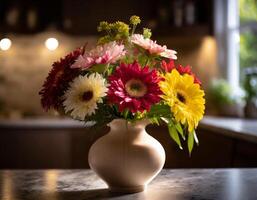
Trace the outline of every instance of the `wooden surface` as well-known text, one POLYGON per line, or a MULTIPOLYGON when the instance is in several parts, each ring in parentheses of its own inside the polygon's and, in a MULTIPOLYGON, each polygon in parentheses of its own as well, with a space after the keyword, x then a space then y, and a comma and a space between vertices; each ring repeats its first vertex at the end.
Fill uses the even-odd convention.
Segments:
POLYGON ((94 200, 98 199, 113 200, 166 200, 186 200, 190 199, 197 200, 241 200, 245 199, 250 200, 257 200, 256 188, 257 182, 257 168, 253 169, 193 169, 171 170, 163 170, 149 185, 146 191, 133 194, 117 194, 109 192, 105 183, 101 180, 90 170, 11 170, 0 171, 0 199, 7 200, 82 200, 94 200))
MULTIPOLYGON (((69 120, 46 120, 24 120, 12 122, 10 121, 0 121, 0 168, 3 169, 41 169, 56 168, 67 169, 88 168, 87 156, 90 146, 100 137, 109 130, 89 130, 84 124, 69 120)), ((236 167, 257 167, 257 145, 254 140, 247 139, 249 134, 245 132, 237 133, 245 136, 237 136, 235 131, 226 128, 216 123, 216 127, 208 123, 204 118, 197 131, 200 143, 200 145, 195 147, 190 158, 184 143, 185 148, 182 152, 175 143, 169 136, 167 128, 163 126, 160 127, 152 126, 147 127, 147 131, 161 143, 165 149, 166 153, 166 168, 213 168, 236 167)), ((213 123, 221 119, 212 118, 213 123)), ((223 125, 227 121, 223 118, 223 125)), ((235 122, 239 121, 235 118, 235 122)), ((233 128, 233 124, 229 125, 233 128)))
MULTIPOLYGON (((252 142, 257 142, 257 119, 228 118, 223 117, 205 116, 199 125, 200 129, 211 131, 230 137, 247 141, 252 142)), ((32 119, 10 120, 0 120, 0 129, 2 134, 7 130, 19 130, 26 129, 30 130, 37 129, 63 129, 65 128, 70 129, 74 129, 85 128, 89 125, 76 121, 65 118, 66 119, 44 119, 38 118, 40 119, 32 119)))

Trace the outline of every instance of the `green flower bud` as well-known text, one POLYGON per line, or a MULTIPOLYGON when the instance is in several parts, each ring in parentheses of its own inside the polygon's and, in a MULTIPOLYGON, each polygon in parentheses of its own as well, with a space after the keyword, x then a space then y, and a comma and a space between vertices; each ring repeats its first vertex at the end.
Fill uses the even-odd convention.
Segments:
POLYGON ((105 35, 107 36, 104 36, 98 39, 98 44, 101 45, 109 42, 112 41, 109 35, 105 35))
POLYGON ((135 26, 136 25, 140 24, 141 22, 140 17, 139 17, 135 15, 134 15, 130 17, 130 23, 135 26))
POLYGON ((124 36, 128 36, 129 34, 129 27, 126 23, 118 21, 113 24, 112 25, 112 29, 117 35, 124 36))
POLYGON ((143 30, 143 34, 144 38, 151 38, 152 34, 151 30, 147 28, 144 28, 143 30))
POLYGON ((110 26, 108 22, 104 21, 100 22, 99 26, 97 28, 98 32, 105 31, 110 29, 110 26))

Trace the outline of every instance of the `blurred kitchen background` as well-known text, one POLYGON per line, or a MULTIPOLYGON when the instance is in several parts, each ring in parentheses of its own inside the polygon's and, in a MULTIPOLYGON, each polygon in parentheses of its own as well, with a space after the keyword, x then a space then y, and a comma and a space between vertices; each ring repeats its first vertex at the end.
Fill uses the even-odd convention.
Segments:
POLYGON ((128 21, 131 15, 137 15, 141 17, 142 23, 141 27, 148 27, 152 29, 153 34, 152 38, 178 52, 178 59, 175 63, 185 65, 190 64, 201 80, 206 93, 207 103, 206 116, 198 129, 200 141, 200 146, 194 149, 192 157, 188 156, 187 151, 182 152, 170 139, 165 127, 149 127, 150 133, 162 142, 167 154, 166 167, 246 167, 257 166, 257 19, 257 0, 121 0, 1 0, 0 4, 0 168, 81 168, 88 167, 87 160, 87 152, 90 145, 104 132, 90 130, 83 125, 61 117, 54 111, 46 113, 41 108, 38 92, 51 67, 52 63, 74 49, 87 43, 89 47, 95 45, 97 34, 96 27, 100 21, 128 21))

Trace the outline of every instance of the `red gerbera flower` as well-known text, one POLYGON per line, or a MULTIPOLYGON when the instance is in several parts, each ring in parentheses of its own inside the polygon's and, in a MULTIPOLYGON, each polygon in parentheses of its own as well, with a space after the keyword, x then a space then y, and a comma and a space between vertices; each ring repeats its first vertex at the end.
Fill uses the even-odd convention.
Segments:
POLYGON ((78 56, 83 54, 83 49, 77 49, 58 61, 54 63, 53 63, 51 71, 50 71, 46 80, 43 85, 43 87, 39 93, 40 96, 41 94, 41 102, 42 106, 46 111, 50 109, 51 108, 57 109, 61 108, 63 102, 62 95, 63 97, 65 91, 68 87, 71 80, 72 81, 79 73, 79 69, 73 69, 69 67, 75 62, 75 61, 78 57, 78 56))
POLYGON ((169 63, 168 63, 163 60, 161 63, 161 66, 163 70, 167 72, 171 72, 173 69, 177 69, 177 70, 181 75, 186 74, 188 74, 194 77, 194 82, 200 85, 201 85, 201 82, 197 77, 192 71, 190 66, 188 65, 184 67, 182 65, 178 65, 177 68, 174 63, 174 60, 170 60, 169 63))
POLYGON ((201 85, 201 82, 195 74, 191 71, 191 67, 188 65, 184 67, 182 65, 178 65, 176 68, 179 72, 181 74, 188 74, 192 76, 193 76, 194 80, 194 83, 196 83, 200 85, 201 85))
POLYGON ((165 60, 162 60, 161 65, 162 69, 166 72, 170 72, 174 69, 176 69, 175 65, 174 60, 171 59, 168 64, 165 60))
POLYGON ((158 75, 158 72, 155 70, 150 70, 148 66, 142 67, 136 62, 132 64, 126 64, 122 63, 115 71, 114 74, 109 77, 110 86, 109 87, 108 96, 109 102, 118 105, 119 111, 121 112, 125 110, 125 109, 129 109, 133 114, 138 111, 142 112, 146 110, 149 111, 152 104, 158 103, 160 100, 160 96, 162 93, 158 85, 158 84, 161 79, 158 75))

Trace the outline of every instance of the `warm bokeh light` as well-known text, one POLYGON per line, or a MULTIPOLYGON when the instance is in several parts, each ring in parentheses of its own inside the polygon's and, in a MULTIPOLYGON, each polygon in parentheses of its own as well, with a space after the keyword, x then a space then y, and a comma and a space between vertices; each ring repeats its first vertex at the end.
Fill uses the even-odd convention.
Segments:
POLYGON ((48 50, 53 51, 57 49, 59 45, 59 43, 57 39, 55 38, 48 38, 45 42, 45 46, 46 46, 48 50))
POLYGON ((11 40, 8 38, 2 38, 4 39, 0 40, 0 49, 4 51, 7 51, 9 48, 10 50, 10 48, 12 44, 11 40))

